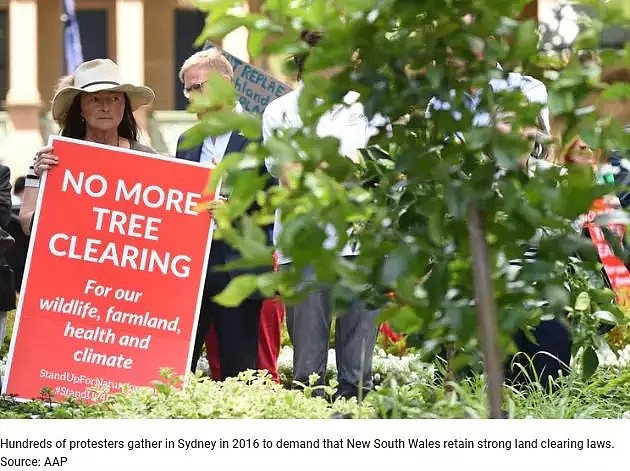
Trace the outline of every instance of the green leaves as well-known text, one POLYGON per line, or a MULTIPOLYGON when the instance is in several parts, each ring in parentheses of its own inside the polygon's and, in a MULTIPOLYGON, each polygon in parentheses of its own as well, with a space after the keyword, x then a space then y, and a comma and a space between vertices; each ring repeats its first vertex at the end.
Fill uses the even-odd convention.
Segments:
POLYGON ((406 273, 411 261, 412 255, 406 247, 399 247, 386 257, 381 274, 381 283, 386 286, 389 286, 396 282, 400 277, 406 273))
POLYGON ((197 146, 207 135, 219 135, 236 130, 248 138, 254 140, 260 137, 260 122, 259 118, 246 112, 238 113, 230 111, 217 111, 204 116, 203 120, 195 125, 190 132, 191 138, 195 137, 197 146), (201 141, 197 140, 201 137, 201 141))
POLYGON ((221 210, 219 210, 217 219, 219 236, 232 246, 237 248, 247 263, 242 263, 232 262, 231 266, 240 268, 247 267, 271 267, 272 251, 267 242, 267 237, 264 231, 255 223, 253 219, 247 215, 241 216, 233 227, 221 216, 221 210))
POLYGON ((599 100, 603 102, 610 101, 626 101, 630 100, 630 84, 626 83, 616 83, 607 87, 599 96, 599 100))
MULTIPOLYGON (((470 247, 467 229, 467 209, 473 201, 483 220, 504 345, 515 330, 535 325, 543 318, 568 316, 578 346, 595 351, 600 325, 619 318, 612 293, 604 287, 593 246, 571 224, 588 210, 593 200, 612 190, 593 184, 593 174, 588 168, 538 170, 532 178, 521 165, 534 146, 534 137, 523 137, 522 131, 535 127, 543 104, 514 89, 491 91, 490 80, 505 79, 515 70, 545 81, 555 135, 562 135, 562 142, 545 142, 558 149, 578 132, 592 146, 626 148, 628 137, 607 115, 602 119, 591 104, 622 100, 629 94, 626 84, 601 85, 603 67, 627 67, 630 48, 602 54, 602 62, 582 61, 574 54, 565 61, 539 53, 535 22, 516 20, 526 0, 492 3, 464 0, 445 5, 401 0, 296 0, 266 0, 256 13, 239 17, 230 9, 235 2, 204 1, 209 17, 203 36, 221 36, 243 24, 251 31, 248 44, 252 56, 270 54, 287 58, 310 50, 298 38, 302 28, 324 29, 325 37, 310 53, 305 65, 304 88, 299 100, 301 128, 277 132, 261 146, 253 145, 240 156, 226 159, 216 172, 214 184, 224 172, 238 198, 218 212, 219 236, 243 249, 243 267, 269 255, 253 225, 267 221, 278 208, 284 225, 278 247, 294 258, 292 272, 241 282, 242 291, 275 286, 289 300, 296 299, 301 270, 311 266, 319 283, 334 285, 333 298, 339 305, 361 295, 381 309, 394 326, 412 333, 432 350, 448 343, 462 350, 464 359, 475 355, 478 348, 470 247), (334 137, 321 138, 318 125, 323 114, 337 108, 349 90, 358 91, 368 122, 380 113, 382 119, 357 165, 339 154, 340 141, 334 137), (265 192, 253 168, 265 160, 278 177, 291 164, 290 185, 265 192), (360 242, 361 255, 352 262, 339 257, 339 250, 349 241, 360 242), (239 225, 247 206, 255 201, 261 208, 239 225), (524 256, 532 246, 539 248, 534 261, 524 256), (513 260, 521 260, 521 270, 509 269, 513 260), (584 258, 579 263, 570 261, 578 254, 584 258), (352 239, 347 235, 348 228, 356 229, 352 239), (596 101, 592 92, 602 92, 596 101)), ((199 138, 209 132, 238 127, 252 137, 260 132, 260 125, 252 116, 235 117, 225 108, 235 96, 225 84, 217 83, 216 96, 209 91, 190 110, 199 111, 218 106, 190 134, 199 138)), ((599 32, 599 20, 587 24, 577 46, 592 45, 599 32)), ((604 19, 613 9, 621 20, 624 11, 619 2, 597 3, 604 19)), ((585 355, 588 373, 595 365, 592 352, 585 355)), ((342 123, 334 135, 343 135, 342 123)))
POLYGON ((575 303, 574 308, 575 310, 580 311, 585 311, 590 308, 590 298, 587 292, 581 292, 578 296, 575 303))
MULTIPOLYGON (((201 33, 195 41, 194 46, 199 47, 203 46, 207 40, 220 40, 230 33, 239 28, 244 27, 259 32, 254 36, 261 40, 269 33, 274 32, 278 32, 278 27, 275 25, 264 16, 252 13, 248 15, 227 15, 219 17, 217 12, 211 12, 201 33)), ((234 2, 224 2, 228 4, 234 2)))
POLYGON ((590 378, 596 370, 599 364, 599 360, 596 352, 593 347, 589 347, 584 351, 582 359, 582 376, 583 380, 590 378))
POLYGON ((257 277, 254 275, 242 275, 233 279, 232 279, 227 287, 219 294, 213 297, 214 302, 227 307, 235 307, 241 304, 243 300, 255 291, 257 287, 257 277))
POLYGON ((548 103, 549 108, 550 112, 554 115, 560 115, 565 114, 571 112, 575 109, 576 105, 575 99, 572 91, 566 90, 551 90, 549 94, 548 103))
POLYGON ((236 92, 232 83, 227 78, 215 71, 209 72, 202 94, 194 93, 191 106, 189 107, 189 111, 196 112, 202 112, 208 110, 213 111, 225 108, 231 109, 236 103, 236 92))
POLYGON ((528 60, 537 53, 539 38, 537 30, 537 25, 535 20, 528 20, 518 24, 514 37, 514 41, 510 53, 511 57, 516 57, 528 60))

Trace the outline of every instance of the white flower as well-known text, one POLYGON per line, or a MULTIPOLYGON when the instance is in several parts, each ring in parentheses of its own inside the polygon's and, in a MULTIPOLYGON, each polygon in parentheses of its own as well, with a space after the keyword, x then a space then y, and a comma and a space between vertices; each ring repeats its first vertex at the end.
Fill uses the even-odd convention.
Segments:
POLYGON ((610 348, 607 344, 603 344, 605 345, 599 350, 598 355, 599 361, 601 365, 622 367, 630 365, 630 345, 627 345, 624 349, 618 350, 616 354, 610 348))

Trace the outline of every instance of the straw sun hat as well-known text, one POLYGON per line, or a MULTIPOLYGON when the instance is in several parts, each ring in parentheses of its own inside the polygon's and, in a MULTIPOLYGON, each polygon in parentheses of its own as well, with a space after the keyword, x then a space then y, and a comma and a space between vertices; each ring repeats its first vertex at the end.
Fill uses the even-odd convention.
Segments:
POLYGON ((89 93, 101 91, 124 92, 129 98, 131 107, 133 111, 142 106, 150 104, 155 97, 153 90, 144 86, 137 86, 127 83, 123 83, 118 66, 109 59, 96 59, 80 64, 72 75, 74 79, 71 85, 63 87, 56 93, 52 101, 52 116, 58 122, 63 122, 70 107, 76 96, 83 92, 89 93))

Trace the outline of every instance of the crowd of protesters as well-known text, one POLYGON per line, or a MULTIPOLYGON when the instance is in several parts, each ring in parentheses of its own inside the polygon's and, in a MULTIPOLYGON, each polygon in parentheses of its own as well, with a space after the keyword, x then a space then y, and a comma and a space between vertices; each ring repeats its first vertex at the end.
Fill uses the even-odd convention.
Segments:
MULTIPOLYGON (((331 307, 330 287, 312 283, 315 275, 308 268, 303 274, 302 284, 314 284, 307 297, 297 304, 284 306, 280 298, 266 298, 257 290, 235 307, 225 307, 212 300, 236 277, 243 274, 259 274, 274 270, 289 270, 292 262, 289 254, 277 252, 267 265, 247 270, 222 270, 222 266, 240 258, 239 251, 222 240, 212 240, 194 343, 190 368, 194 373, 205 344, 211 375, 215 380, 222 380, 249 369, 265 369, 275 381, 279 381, 277 366, 282 326, 286 312, 286 325, 293 348, 293 377, 295 385, 308 384, 313 373, 318 375, 317 384, 325 384, 331 326, 335 322, 335 342, 338 382, 337 396, 349 398, 366 394, 372 387, 372 357, 378 333, 378 311, 370 308, 358 297, 350 302, 346 312, 333 319, 331 307)), ((61 136, 150 153, 156 151, 139 142, 139 129, 133 112, 153 101, 155 94, 150 88, 126 83, 121 76, 118 66, 109 59, 97 59, 82 63, 73 74, 61 79, 52 101, 52 116, 59 126, 61 136)), ((16 180, 12 197, 8 167, 0 166, 0 263, 10 268, 11 284, 1 272, 3 286, 0 313, 14 308, 15 296, 4 292, 5 286, 14 293, 21 286, 29 234, 32 230, 42 173, 57 166, 60 160, 49 146, 38 150, 27 175, 16 180)), ((366 147, 372 133, 358 94, 349 91, 343 102, 323 115, 317 125, 318 136, 338 138, 340 154, 356 163, 360 149, 366 147)), ((530 336, 518 335, 514 339, 521 350, 533 356, 542 351, 550 353, 535 368, 554 376, 570 363, 571 337, 561 322, 551 322, 540 325, 533 343, 530 336)), ((202 92, 211 73, 217 73, 230 81, 235 80, 231 63, 215 48, 196 53, 185 61, 179 73, 184 95, 190 100, 202 92)), ((183 145, 185 134, 179 139, 175 158, 197 162, 214 169, 229 153, 242 151, 251 140, 233 130, 218 136, 208 136, 200 145, 190 148, 183 145)), ((263 142, 279 130, 303 127, 298 104, 303 85, 301 80, 296 89, 268 104, 262 116, 263 142)), ((543 83, 530 77, 511 73, 489 85, 494 89, 519 88, 529 100, 542 106, 537 121, 522 136, 531 137, 550 134, 549 115, 546 107, 547 93, 543 83)), ((271 158, 258 172, 267 177, 268 185, 286 185, 296 165, 281 165, 271 158)), ((595 165, 582 140, 575 140, 567 158, 567 164, 595 165)), ((540 139, 534 139, 532 152, 523 162, 530 169, 547 158, 545 147, 540 139)), ((278 211, 274 225, 265 228, 269 245, 273 245, 282 230, 282 216, 278 211)), ((211 213, 231 199, 226 186, 207 210, 211 213)), ((322 39, 322 33, 307 31, 301 37, 312 48, 322 39)), ((338 255, 351 259, 359 254, 355 244, 343 247, 338 255)), ((428 115, 449 106, 434 98, 427 109, 428 115)), ((300 81, 307 54, 295 58, 300 81)), ((334 227, 327 231, 331 244, 336 245, 334 227)), ((4 338, 4 316, 0 321, 0 339, 4 338)), ((198 119, 215 110, 198 110, 198 119)), ((249 210, 257 210, 255 202, 249 210)))

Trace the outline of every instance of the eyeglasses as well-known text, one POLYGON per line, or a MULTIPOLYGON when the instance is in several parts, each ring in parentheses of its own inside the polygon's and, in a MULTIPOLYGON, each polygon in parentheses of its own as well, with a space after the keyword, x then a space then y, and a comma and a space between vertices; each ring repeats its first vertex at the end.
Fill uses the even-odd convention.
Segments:
POLYGON ((202 83, 197 83, 184 88, 183 91, 184 96, 188 99, 190 99, 191 93, 194 92, 199 92, 203 91, 204 86, 206 82, 200 82, 202 83))

